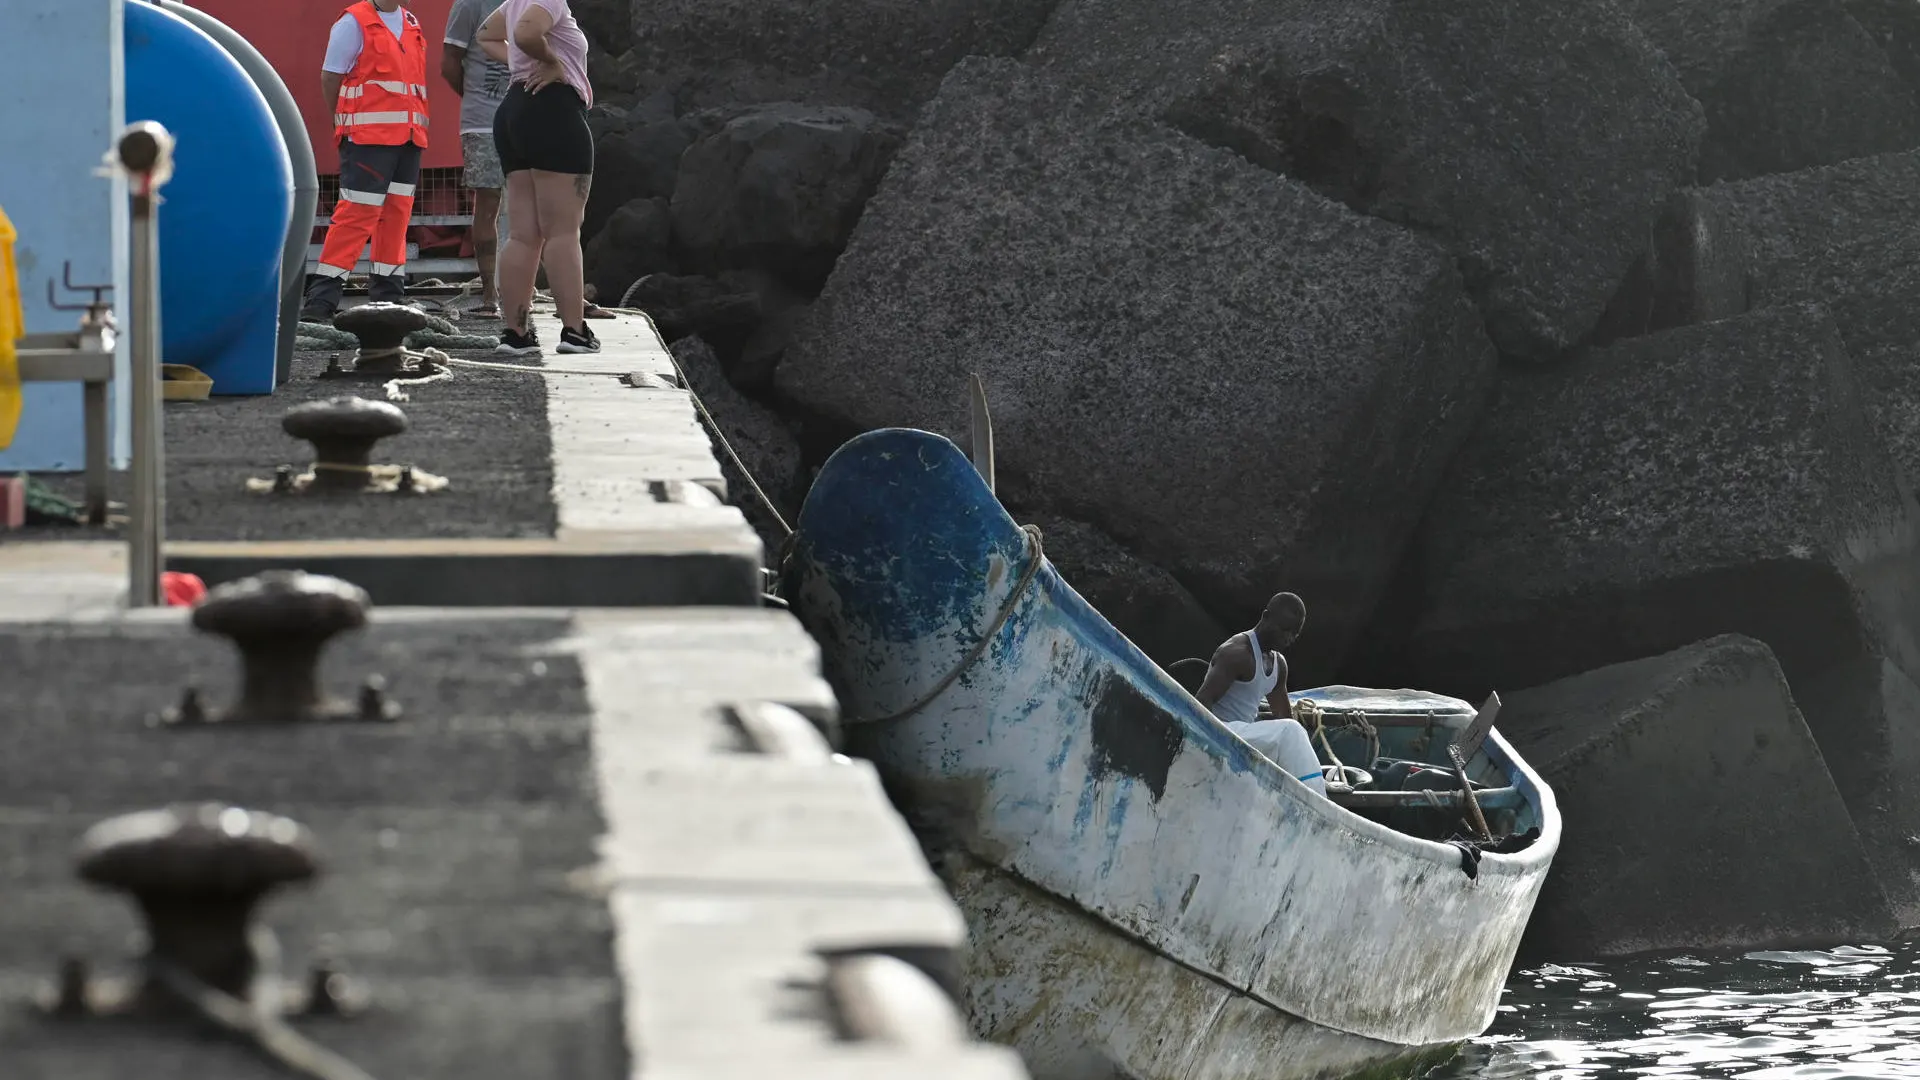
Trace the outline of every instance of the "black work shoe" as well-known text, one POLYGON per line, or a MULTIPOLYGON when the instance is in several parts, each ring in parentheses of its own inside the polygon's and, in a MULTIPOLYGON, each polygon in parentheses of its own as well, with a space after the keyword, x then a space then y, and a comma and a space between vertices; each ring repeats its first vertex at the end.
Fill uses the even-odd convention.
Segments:
POLYGON ((558 352, 568 354, 597 353, 600 349, 600 344, 597 338, 583 322, 581 329, 563 328, 560 343, 557 348, 558 352))
POLYGON ((400 304, 407 304, 407 299, 404 275, 370 275, 368 279, 368 298, 370 302, 384 302, 400 304))
POLYGON ((330 324, 344 298, 344 280, 339 277, 309 273, 306 278, 301 315, 302 321, 330 324))
POLYGON ((530 327, 523 333, 514 331, 510 328, 503 329, 500 342, 496 348, 497 353, 519 356, 538 356, 541 352, 541 347, 534 330, 530 327))

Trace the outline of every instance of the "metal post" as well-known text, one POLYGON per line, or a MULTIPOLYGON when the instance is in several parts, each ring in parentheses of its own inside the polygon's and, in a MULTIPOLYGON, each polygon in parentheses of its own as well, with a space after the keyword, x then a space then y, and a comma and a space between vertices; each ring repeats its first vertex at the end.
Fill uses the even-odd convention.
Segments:
POLYGON ((173 138, 160 123, 144 121, 128 126, 117 145, 118 164, 127 172, 132 196, 131 229, 131 300, 130 307, 132 487, 129 503, 129 607, 159 606, 165 514, 163 421, 162 417, 160 293, 158 246, 157 192, 170 176, 173 138))
POLYGON ((83 384, 85 459, 85 493, 86 519, 89 525, 104 526, 107 516, 110 461, 109 430, 108 383, 89 381, 83 384))

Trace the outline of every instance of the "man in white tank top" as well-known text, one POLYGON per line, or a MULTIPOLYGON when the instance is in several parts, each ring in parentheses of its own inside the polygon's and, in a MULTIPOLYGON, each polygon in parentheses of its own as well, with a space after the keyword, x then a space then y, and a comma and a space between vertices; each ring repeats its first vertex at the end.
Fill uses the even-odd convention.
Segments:
POLYGON ((1284 592, 1272 596, 1255 628, 1227 639, 1216 651, 1195 697, 1230 729, 1278 766, 1323 796, 1326 790, 1320 763, 1304 727, 1291 718, 1286 661, 1280 650, 1292 644, 1304 627, 1306 615, 1303 601, 1295 594, 1284 592), (1264 702, 1273 718, 1260 719, 1260 707, 1264 702))

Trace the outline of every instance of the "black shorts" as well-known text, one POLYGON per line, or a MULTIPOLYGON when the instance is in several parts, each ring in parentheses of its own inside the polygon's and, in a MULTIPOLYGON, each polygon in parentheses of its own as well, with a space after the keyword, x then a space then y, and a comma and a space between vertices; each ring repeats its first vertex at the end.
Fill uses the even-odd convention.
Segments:
POLYGON ((592 174, 594 162, 594 138, 588 124, 584 102, 577 91, 564 83, 551 84, 536 94, 529 94, 522 83, 514 82, 494 116, 494 140, 503 175, 531 169, 574 175, 592 174))

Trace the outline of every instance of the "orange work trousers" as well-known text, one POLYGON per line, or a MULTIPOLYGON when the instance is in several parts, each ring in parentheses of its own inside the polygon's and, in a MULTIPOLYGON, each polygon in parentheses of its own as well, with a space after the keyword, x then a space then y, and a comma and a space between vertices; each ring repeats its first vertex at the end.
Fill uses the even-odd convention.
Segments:
POLYGON ((371 270, 368 297, 373 300, 398 300, 404 293, 407 236, 420 170, 422 148, 411 143, 394 146, 361 146, 343 138, 340 145, 340 197, 334 209, 315 273, 320 285, 332 284, 335 289, 354 269, 371 240, 371 270))

